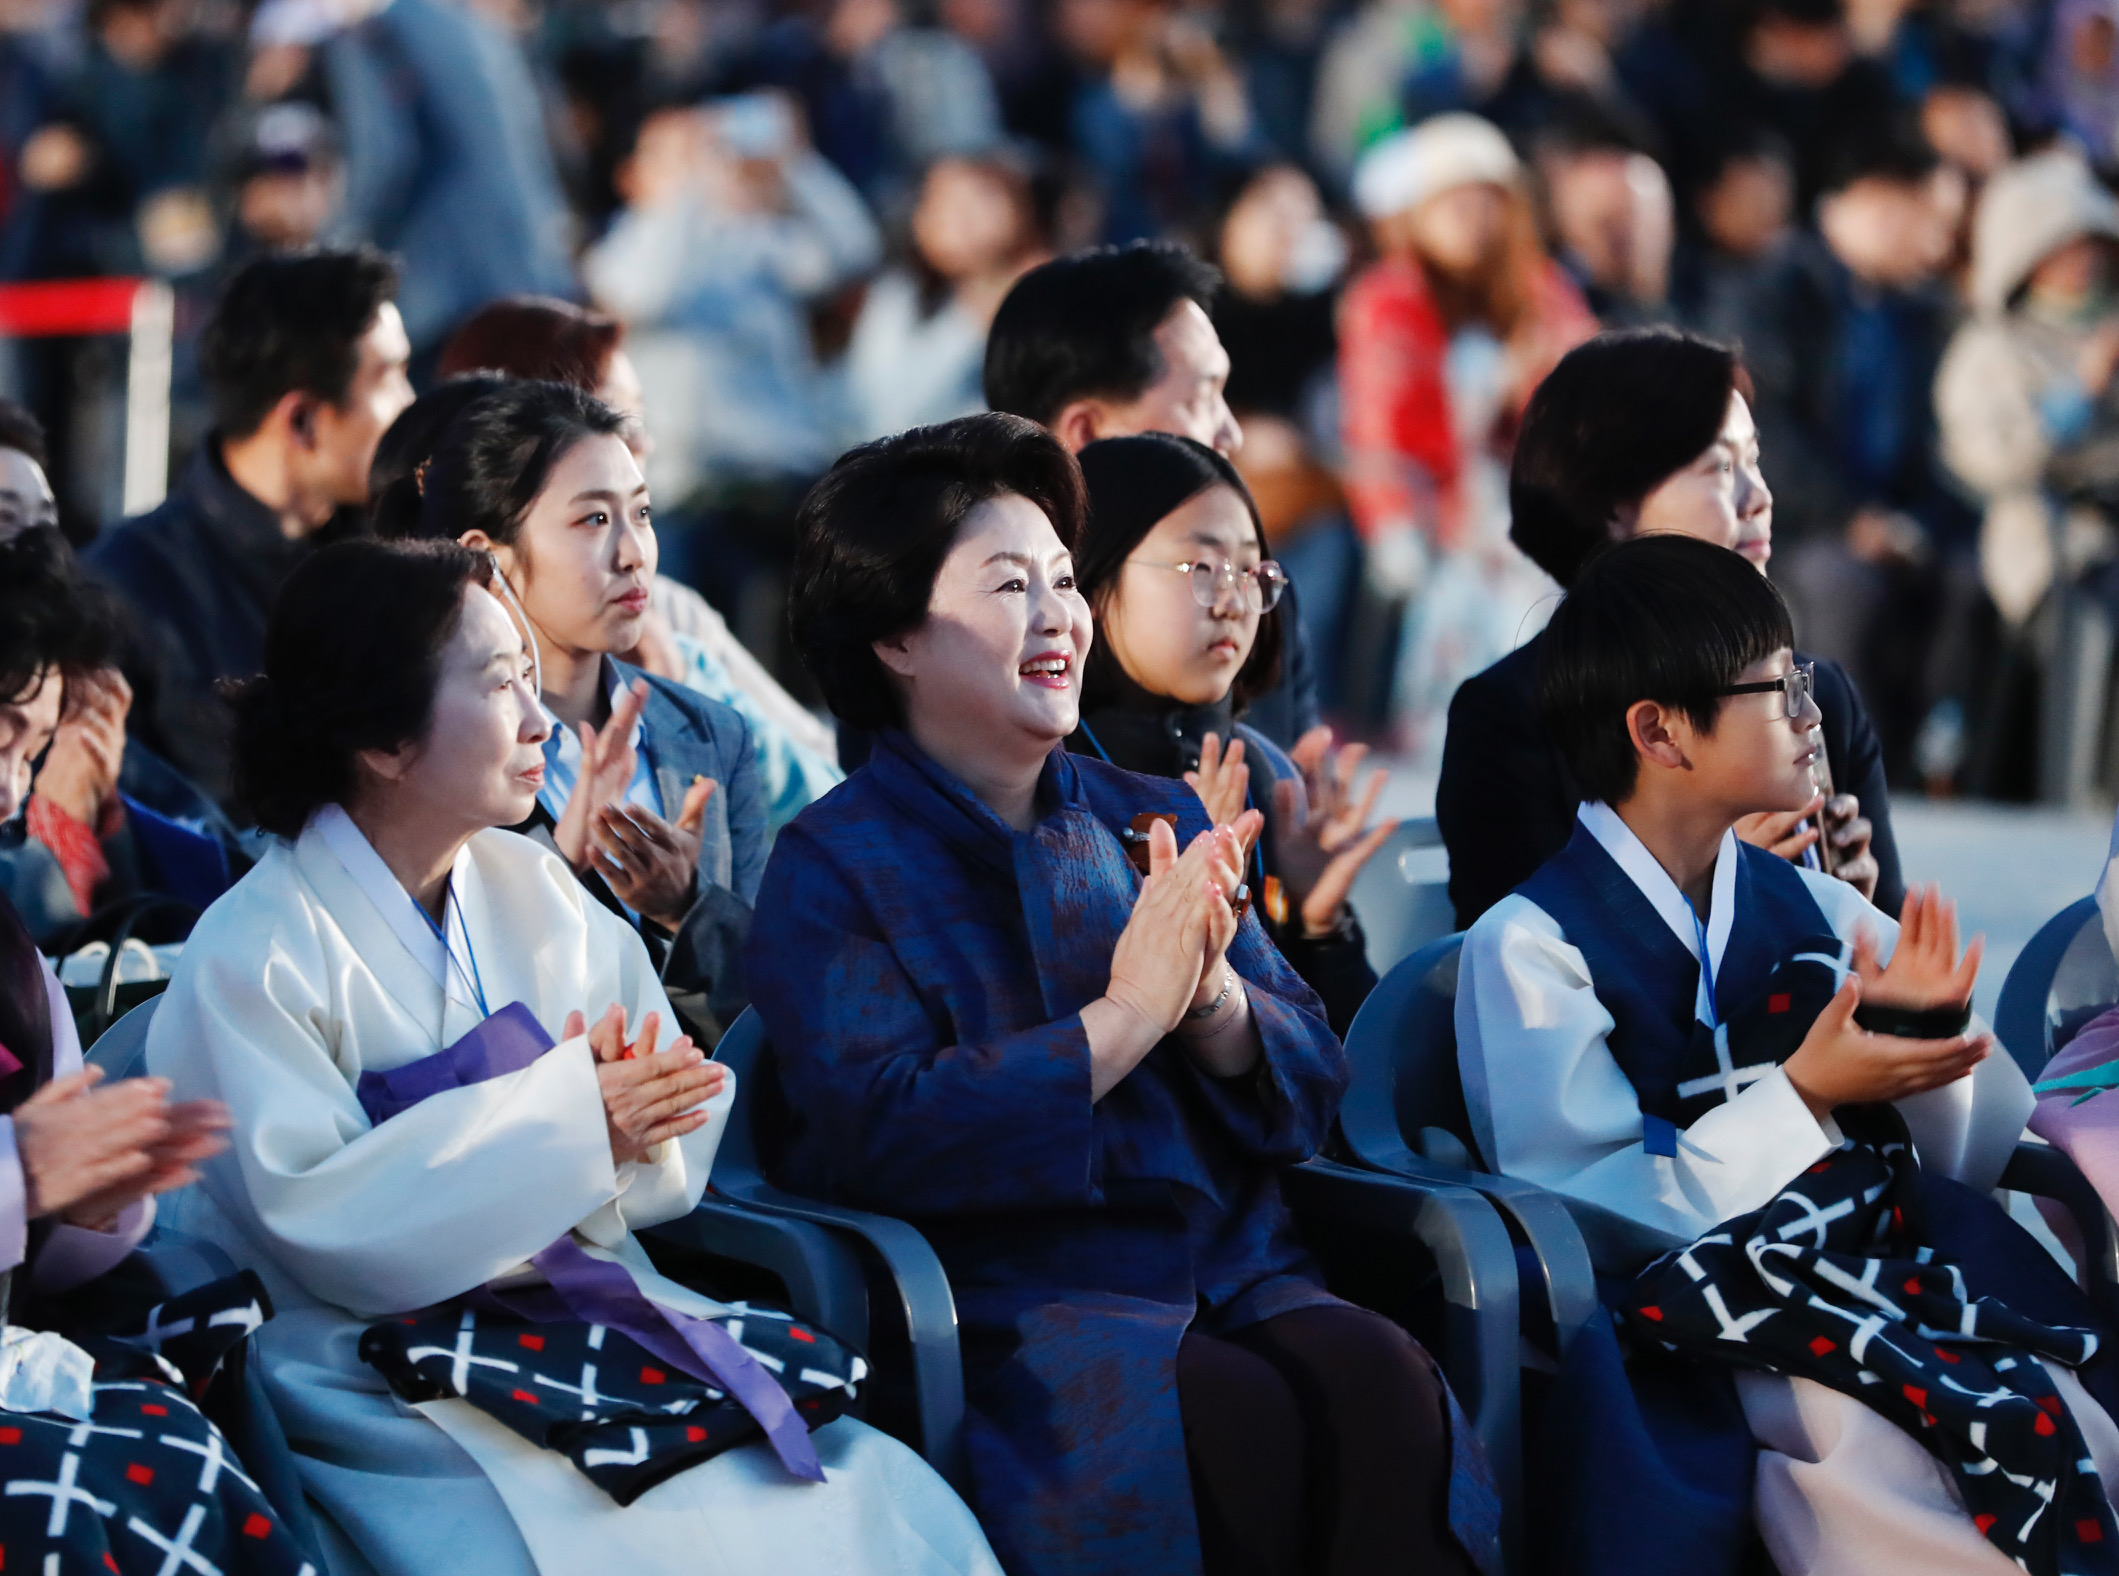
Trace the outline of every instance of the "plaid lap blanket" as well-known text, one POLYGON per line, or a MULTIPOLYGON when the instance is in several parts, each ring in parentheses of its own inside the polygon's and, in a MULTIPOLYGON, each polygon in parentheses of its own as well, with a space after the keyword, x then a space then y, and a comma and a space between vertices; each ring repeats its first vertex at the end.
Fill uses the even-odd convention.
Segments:
POLYGON ((2098 1354, 2100 1337, 2089 1329, 2041 1325, 1989 1297, 1969 1295, 1962 1268, 1921 1243, 1918 1164, 1895 1110, 1875 1107, 1841 1112, 1842 1129, 1864 1133, 1795 1179, 1765 1206, 1652 1263, 1631 1286, 1621 1311, 1631 1334, 1689 1357, 1812 1379, 1864 1402, 1920 1441, 1950 1474, 1987 1541, 2035 1576, 2102 1576, 2119 1572, 2119 1530, 2079 1429, 2039 1359, 2078 1369, 2098 1354))
MULTIPOLYGON (((764 1434, 758 1419, 733 1397, 675 1368, 615 1328, 564 1319, 542 1322, 460 1305, 375 1324, 363 1334, 360 1353, 409 1404, 453 1397, 465 1399, 535 1445, 559 1451, 618 1503, 626 1506, 667 1477, 764 1434)), ((782 1384, 803 1423, 813 1430, 845 1413, 868 1372, 864 1358, 826 1333, 781 1311, 738 1302, 715 1321, 782 1384)))
POLYGON ((314 1568, 198 1403, 232 1365, 231 1360, 271 1310, 261 1287, 248 1271, 154 1306, 141 1324, 116 1335, 83 1337, 78 1343, 96 1359, 90 1420, 0 1411, 0 1570, 37 1573, 112 1572, 119 1576, 316 1576, 314 1568))

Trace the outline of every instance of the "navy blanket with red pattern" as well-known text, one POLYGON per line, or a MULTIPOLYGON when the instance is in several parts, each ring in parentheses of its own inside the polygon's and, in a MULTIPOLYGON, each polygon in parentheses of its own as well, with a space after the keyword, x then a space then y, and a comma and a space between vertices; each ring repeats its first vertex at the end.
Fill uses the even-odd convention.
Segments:
POLYGON ((2115 1576, 2119 1571, 2119 1530, 2079 1428, 2039 1360, 2079 1369, 2097 1356, 2101 1338, 2089 1329, 2040 1324, 1990 1297, 1971 1294, 1962 1267, 1924 1244, 1919 1168, 1897 1113, 1888 1106, 1841 1111, 1850 1142, 1792 1181, 1761 1210, 1732 1219, 1685 1249, 1657 1260, 1633 1283, 1622 1312, 1632 1333, 1689 1357, 1812 1379, 1864 1402, 1913 1436, 1950 1472, 1974 1520, 1992 1545, 2036 1576, 2115 1576))

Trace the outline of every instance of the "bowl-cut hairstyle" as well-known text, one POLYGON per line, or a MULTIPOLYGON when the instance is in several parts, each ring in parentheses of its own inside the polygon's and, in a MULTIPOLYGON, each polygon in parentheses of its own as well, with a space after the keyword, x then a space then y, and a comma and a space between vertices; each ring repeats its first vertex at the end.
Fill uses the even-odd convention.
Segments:
POLYGON ((1647 699, 1677 708, 1704 734, 1713 732, 1722 702, 1721 692, 1747 667, 1794 643, 1790 617, 1777 589, 1745 559, 1733 551, 1695 538, 1659 533, 1614 545, 1587 564, 1542 636, 1537 679, 1538 699, 1548 737, 1555 741, 1584 797, 1615 805, 1632 795, 1640 764, 1625 720, 1632 705, 1647 699))

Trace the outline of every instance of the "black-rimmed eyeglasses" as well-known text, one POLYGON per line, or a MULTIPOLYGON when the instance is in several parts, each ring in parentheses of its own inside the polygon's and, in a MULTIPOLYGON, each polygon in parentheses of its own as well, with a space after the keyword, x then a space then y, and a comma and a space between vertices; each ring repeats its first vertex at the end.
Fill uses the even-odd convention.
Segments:
POLYGON ((1785 697, 1781 720, 1794 720, 1801 717, 1814 700, 1816 692, 1814 663, 1802 663, 1793 667, 1789 673, 1777 679, 1738 684, 1722 688, 1715 693, 1721 697, 1758 693, 1779 692, 1785 697))

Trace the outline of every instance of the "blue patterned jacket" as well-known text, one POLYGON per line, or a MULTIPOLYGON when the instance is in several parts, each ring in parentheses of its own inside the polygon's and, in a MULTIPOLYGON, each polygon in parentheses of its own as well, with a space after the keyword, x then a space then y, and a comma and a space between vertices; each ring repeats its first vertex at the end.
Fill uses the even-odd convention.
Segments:
POLYGON ((915 1220, 951 1274, 964 1336, 972 1503, 1012 1576, 1198 1571, 1199 1551, 1175 1387, 1175 1352, 1187 1327, 1223 1331, 1332 1299, 1291 1227, 1275 1173, 1323 1143, 1348 1077, 1319 1002, 1247 915, 1228 959, 1246 981, 1266 1054, 1256 1074, 1220 1081, 1168 1039, 1099 1102, 1090 1101, 1090 1054, 1079 1010, 1100 995, 1140 883, 1115 832, 1143 810, 1176 812, 1180 847, 1208 824, 1196 795, 1181 781, 1140 776, 1055 749, 1040 783, 1040 823, 1020 836, 901 734, 883 735, 866 767, 802 813, 780 836, 765 873, 746 962, 754 1003, 777 1050, 778 1088, 757 1090, 767 1168, 789 1189, 915 1220))

